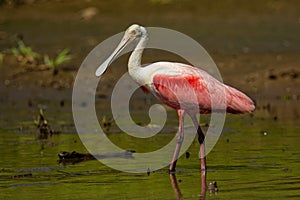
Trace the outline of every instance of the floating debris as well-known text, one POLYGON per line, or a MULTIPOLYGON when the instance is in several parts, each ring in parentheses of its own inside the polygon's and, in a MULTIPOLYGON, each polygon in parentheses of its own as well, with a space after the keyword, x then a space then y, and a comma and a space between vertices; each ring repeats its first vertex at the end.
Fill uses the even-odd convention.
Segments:
POLYGON ((32 173, 28 173, 26 174, 20 174, 12 176, 13 179, 25 178, 32 177, 32 173))
POLYGON ((267 131, 262 131, 260 132, 263 136, 267 136, 268 135, 267 131))
POLYGON ((215 181, 211 181, 213 182, 209 182, 208 186, 208 190, 210 194, 216 194, 219 190, 218 189, 217 182, 215 181))
POLYGON ((95 158, 95 157, 88 153, 79 153, 75 151, 70 152, 64 151, 62 151, 58 153, 58 156, 60 160, 75 160, 77 159, 82 161, 87 160, 94 160, 95 158))
POLYGON ((283 173, 284 172, 288 172, 292 170, 289 168, 282 168, 283 173))
POLYGON ((47 137, 52 135, 53 134, 57 134, 61 133, 59 131, 55 131, 52 129, 51 128, 49 124, 47 119, 45 118, 44 111, 41 107, 39 110, 39 115, 38 115, 36 120, 34 120, 34 124, 36 125, 39 130, 42 137, 45 138, 43 137, 47 138, 47 137))
POLYGON ((108 118, 104 115, 100 123, 101 125, 101 126, 105 132, 109 132, 110 129, 114 121, 114 119, 110 118, 108 118))
POLYGON ((187 152, 186 151, 185 156, 188 160, 190 158, 190 154, 191 153, 187 152))
POLYGON ((58 155, 59 159, 58 162, 64 164, 74 164, 79 163, 84 161, 95 160, 97 157, 97 159, 116 158, 123 158, 127 159, 129 158, 133 158, 132 154, 135 153, 135 150, 126 150, 126 151, 119 153, 109 153, 94 155, 87 153, 79 153, 75 151, 70 152, 64 151, 59 152, 58 155))

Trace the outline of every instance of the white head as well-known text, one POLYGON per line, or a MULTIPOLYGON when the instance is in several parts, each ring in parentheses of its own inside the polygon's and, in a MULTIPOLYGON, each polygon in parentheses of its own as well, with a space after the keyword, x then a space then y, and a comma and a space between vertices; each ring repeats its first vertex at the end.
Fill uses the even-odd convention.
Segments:
POLYGON ((128 37, 132 40, 134 40, 141 37, 142 36, 146 35, 147 33, 146 29, 142 26, 135 24, 132 25, 126 30, 123 38, 128 37))
POLYGON ((121 41, 115 50, 109 57, 106 61, 101 64, 96 71, 96 76, 101 76, 105 71, 109 65, 120 52, 129 44, 137 39, 139 39, 143 36, 147 36, 147 32, 145 28, 142 26, 135 24, 133 24, 126 30, 124 35, 121 41))

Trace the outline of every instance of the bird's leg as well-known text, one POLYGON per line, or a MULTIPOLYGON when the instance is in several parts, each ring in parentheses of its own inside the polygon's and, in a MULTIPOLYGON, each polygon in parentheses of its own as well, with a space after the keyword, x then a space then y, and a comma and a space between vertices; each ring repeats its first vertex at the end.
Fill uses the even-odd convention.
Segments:
POLYGON ((176 147, 174 152, 172 161, 169 168, 170 172, 175 172, 176 164, 179 154, 182 142, 183 142, 184 136, 184 110, 180 110, 180 109, 176 112, 178 112, 179 120, 178 137, 176 147))
POLYGON ((200 144, 200 150, 201 166, 201 171, 204 171, 205 173, 206 169, 206 163, 205 148, 205 144, 204 142, 205 136, 201 129, 200 124, 197 129, 198 139, 198 140, 200 144))
POLYGON ((205 198, 206 188, 206 164, 205 147, 205 137, 204 133, 203 133, 197 118, 196 115, 190 115, 194 124, 194 125, 197 130, 198 140, 200 144, 200 150, 201 174, 202 182, 201 195, 203 199, 205 198))
POLYGON ((204 142, 205 136, 202 131, 200 125, 198 125, 197 132, 198 136, 198 140, 200 144, 200 150, 201 174, 202 185, 201 186, 201 195, 203 199, 205 199, 206 189, 206 163, 205 148, 205 144, 204 142))
POLYGON ((200 151, 201 167, 201 171, 205 172, 206 170, 206 162, 205 149, 204 140, 205 142, 205 137, 204 133, 203 133, 197 118, 195 115, 190 115, 194 124, 195 128, 197 129, 198 141, 200 145, 200 151))

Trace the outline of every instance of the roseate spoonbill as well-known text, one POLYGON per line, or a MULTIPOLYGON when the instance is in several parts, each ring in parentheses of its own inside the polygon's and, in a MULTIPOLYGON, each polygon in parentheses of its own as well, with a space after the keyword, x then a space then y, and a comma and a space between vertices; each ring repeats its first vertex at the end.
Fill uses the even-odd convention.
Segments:
POLYGON ((105 62, 100 65, 96 71, 96 76, 101 76, 105 71, 108 66, 119 53, 131 42, 136 41, 136 45, 129 59, 128 66, 128 70, 131 77, 135 81, 145 90, 150 92, 156 97, 164 103, 177 110, 179 120, 178 139, 172 161, 169 168, 170 172, 175 172, 176 164, 184 135, 183 128, 183 122, 185 113, 190 116, 197 130, 198 138, 200 145, 201 166, 202 176, 205 180, 206 161, 205 163, 204 141, 205 136, 202 131, 196 116, 199 111, 206 114, 211 112, 211 98, 217 98, 223 95, 218 94, 223 90, 225 93, 224 97, 227 99, 225 107, 223 109, 230 113, 244 113, 253 111, 255 107, 253 101, 243 93, 235 89, 220 82, 204 71, 186 64, 169 62, 158 62, 150 64, 145 67, 141 67, 141 60, 143 51, 147 44, 148 36, 146 29, 139 25, 134 24, 127 29, 120 43, 114 51, 105 62), (196 98, 191 98, 190 92, 195 93, 196 98), (197 105, 197 113, 193 110, 197 105), (208 89, 209 86, 213 89, 208 89))

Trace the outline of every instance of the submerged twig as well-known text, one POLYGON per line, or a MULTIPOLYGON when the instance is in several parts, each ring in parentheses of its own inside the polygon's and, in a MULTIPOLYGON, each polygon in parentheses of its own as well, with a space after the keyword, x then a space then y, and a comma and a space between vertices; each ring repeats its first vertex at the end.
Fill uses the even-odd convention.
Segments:
POLYGON ((133 153, 135 153, 135 150, 126 150, 126 151, 118 153, 106 153, 102 154, 94 155, 87 153, 79 153, 75 151, 70 152, 64 151, 59 152, 58 155, 59 159, 58 162, 64 164, 74 164, 82 162, 96 159, 100 159, 117 158, 132 159, 133 157, 133 153))
POLYGON ((36 125, 40 132, 41 136, 46 137, 51 136, 53 134, 58 134, 59 132, 60 131, 55 131, 52 129, 51 128, 49 124, 47 119, 45 118, 44 111, 41 107, 39 110, 39 115, 38 115, 36 120, 34 120, 34 124, 36 125))

